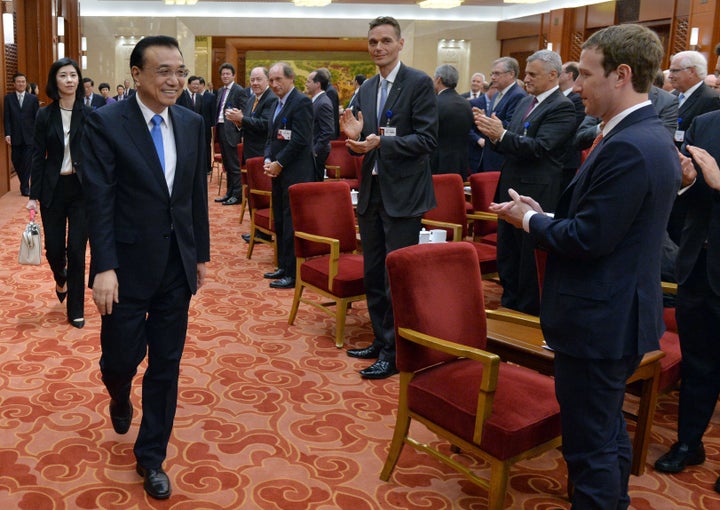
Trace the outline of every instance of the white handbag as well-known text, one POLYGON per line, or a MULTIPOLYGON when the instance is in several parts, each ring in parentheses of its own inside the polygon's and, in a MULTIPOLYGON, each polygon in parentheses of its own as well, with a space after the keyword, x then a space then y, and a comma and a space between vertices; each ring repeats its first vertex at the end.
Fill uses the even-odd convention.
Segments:
POLYGON ((35 214, 35 210, 30 210, 30 221, 26 226, 22 233, 18 259, 18 262, 23 265, 40 265, 41 261, 41 257, 42 245, 40 227, 34 220, 35 214))

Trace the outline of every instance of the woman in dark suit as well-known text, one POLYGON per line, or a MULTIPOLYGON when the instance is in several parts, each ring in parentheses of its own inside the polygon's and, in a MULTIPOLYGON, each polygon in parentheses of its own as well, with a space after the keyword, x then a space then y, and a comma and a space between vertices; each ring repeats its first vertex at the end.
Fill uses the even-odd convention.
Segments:
POLYGON ((68 323, 77 328, 82 328, 84 324, 85 257, 88 234, 84 198, 79 176, 80 160, 82 154, 81 139, 86 116, 91 110, 83 105, 82 75, 78 64, 68 57, 55 62, 50 69, 45 93, 54 101, 38 112, 35 125, 30 197, 27 208, 37 210, 39 200, 45 240, 46 255, 54 276, 57 297, 61 303, 67 298, 68 323))

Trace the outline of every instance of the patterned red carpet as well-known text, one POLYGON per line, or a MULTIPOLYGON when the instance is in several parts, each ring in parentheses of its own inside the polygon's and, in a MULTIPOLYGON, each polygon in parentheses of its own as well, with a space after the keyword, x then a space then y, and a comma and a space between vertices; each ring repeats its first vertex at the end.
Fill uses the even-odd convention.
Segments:
MULTIPOLYGON (((64 307, 57 302, 49 268, 17 265, 18 236, 27 220, 23 200, 15 190, 0 199, 0 500, 4 510, 147 509, 199 510, 210 509, 352 510, 375 509, 486 509, 486 493, 430 457, 406 448, 389 483, 378 480, 393 430, 398 380, 362 381, 356 372, 368 363, 348 358, 333 342, 334 320, 302 304, 294 327, 286 324, 293 292, 269 289, 261 273, 272 269, 270 248, 261 244, 249 262, 240 234, 249 231, 247 216, 243 225, 238 224, 239 209, 211 203, 212 247, 209 282, 192 301, 188 341, 182 365, 178 412, 165 466, 173 483, 173 496, 163 503, 148 499, 134 470, 132 446, 139 424, 138 412, 128 435, 114 434, 107 413, 108 399, 99 378, 99 317, 87 292, 85 329, 79 331, 66 324, 64 307)), ((720 414, 706 437, 707 462, 677 476, 657 475, 650 465, 673 441, 676 424, 677 393, 661 397, 650 446, 647 474, 631 479, 631 493, 635 509, 719 509, 720 496, 711 489, 720 470, 720 414)), ((533 510, 568 508, 565 466, 559 451, 554 451, 512 468, 506 508, 533 510)), ((365 304, 352 306, 346 330, 346 346, 364 346, 372 339, 365 304)), ((433 443, 438 440, 418 426, 415 435, 433 443)), ((133 393, 134 407, 140 409, 139 379, 133 393)), ((485 471, 486 466, 466 457, 464 461, 485 471)))

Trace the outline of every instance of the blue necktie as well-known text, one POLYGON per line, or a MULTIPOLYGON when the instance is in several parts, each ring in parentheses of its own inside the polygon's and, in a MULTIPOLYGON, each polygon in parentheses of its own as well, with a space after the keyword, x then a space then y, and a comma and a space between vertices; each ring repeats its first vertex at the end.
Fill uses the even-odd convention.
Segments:
POLYGON ((680 107, 684 101, 686 96, 682 93, 680 93, 678 97, 679 105, 680 107))
POLYGON ((276 109, 273 116, 273 123, 274 123, 276 118, 282 109, 283 107, 283 103, 279 101, 278 101, 276 109))
POLYGON ((162 167, 165 172, 164 148, 163 139, 160 125, 161 126, 163 119, 161 116, 156 114, 152 117, 151 121, 153 125, 151 129, 151 136, 159 159, 162 167))
POLYGON ((378 124, 380 123, 380 119, 383 112, 385 104, 387 99, 388 87, 389 80, 383 79, 381 83, 380 96, 380 100, 377 115, 378 120, 378 124))

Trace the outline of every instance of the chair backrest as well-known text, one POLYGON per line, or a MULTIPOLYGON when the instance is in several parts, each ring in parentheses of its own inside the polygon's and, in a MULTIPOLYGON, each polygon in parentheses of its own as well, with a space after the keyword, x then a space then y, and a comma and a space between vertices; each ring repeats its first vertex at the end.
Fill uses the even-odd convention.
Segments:
MULTIPOLYGON (((465 238, 467 234, 467 220, 465 204, 464 184, 462 178, 459 174, 437 174, 432 176, 432 180, 437 203, 436 207, 426 212, 422 217, 429 220, 447 222, 462 225, 462 237, 465 238)), ((451 240, 453 236, 453 232, 449 229, 445 229, 447 232, 447 239, 451 240)))
MULTIPOLYGON (((494 201, 500 175, 500 171, 493 171, 489 172, 482 172, 470 175, 469 180, 471 191, 471 199, 474 211, 488 211, 489 204, 494 201)), ((474 222, 474 235, 481 236, 493 233, 497 231, 497 221, 490 221, 479 220, 474 222)))
POLYGON ((357 158, 349 153, 344 140, 332 140, 330 153, 325 164, 327 165, 340 167, 340 176, 328 175, 331 178, 337 178, 356 179, 357 177, 356 165, 354 160, 357 158))
POLYGON ((242 165, 244 148, 244 144, 241 142, 237 144, 238 161, 241 162, 241 167, 242 165))
POLYGON ((248 197, 250 207, 252 210, 259 209, 264 209, 270 207, 270 198, 265 196, 259 195, 252 192, 253 190, 272 191, 272 179, 264 173, 264 157, 255 157, 247 160, 247 175, 249 192, 248 197))
MULTIPOLYGON (((329 181, 325 182, 317 182, 299 183, 289 187, 289 197, 294 231, 301 232, 332 238, 340 241, 340 252, 351 252, 357 249, 357 242, 355 226, 355 218, 351 200, 350 189, 347 183, 340 181, 329 181)), ((301 239, 295 236, 295 253, 297 257, 309 257, 329 253, 329 245, 301 239)))
POLYGON ((402 339, 397 333, 398 328, 404 327, 461 344, 485 349, 487 329, 480 267, 476 251, 470 243, 441 243, 416 245, 396 250, 388 254, 386 261, 392 299, 396 333, 397 366, 402 371, 413 371, 453 358, 402 339))

